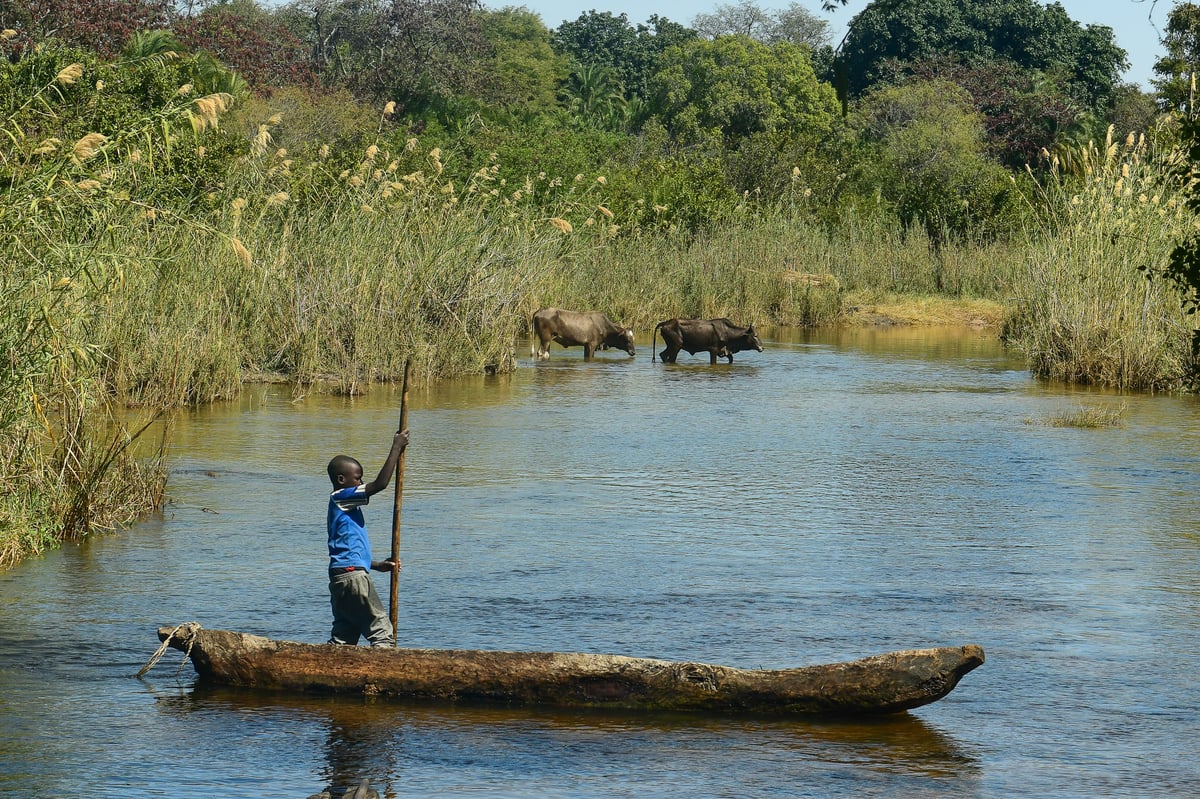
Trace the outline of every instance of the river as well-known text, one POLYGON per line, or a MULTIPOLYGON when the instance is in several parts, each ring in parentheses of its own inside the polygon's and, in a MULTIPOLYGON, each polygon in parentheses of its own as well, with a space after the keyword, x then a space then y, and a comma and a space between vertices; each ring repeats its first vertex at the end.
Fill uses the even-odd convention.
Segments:
MULTIPOLYGON (((895 328, 816 332, 773 331, 763 353, 740 353, 732 366, 684 354, 675 366, 653 361, 646 341, 635 358, 606 352, 591 362, 555 346, 548 362, 522 361, 514 374, 454 380, 411 391, 401 533, 400 640, 403 646, 600 652, 771 668, 841 661, 897 649, 976 643, 988 658, 945 699, 903 715, 866 722, 430 706, 346 698, 275 696, 197 688, 191 667, 172 649, 142 680, 133 677, 157 649, 156 627, 187 622, 301 641, 323 642, 330 631, 325 569, 326 461, 342 452, 360 458, 370 478, 380 466, 398 418, 399 391, 379 389, 364 397, 294 396, 286 386, 250 386, 240 401, 190 412, 176 421, 168 507, 133 529, 71 545, 0 574, 0 797, 306 797, 327 788, 340 794, 366 777, 386 797, 1179 797, 1200 795, 1198 674, 1200 667, 1200 404, 1194 398, 1098 392, 1039 383, 990 334, 958 329, 895 328), (1085 405, 1121 409, 1122 425, 1095 430, 1046 424, 1085 405)), ((391 490, 365 509, 378 557, 390 548, 391 490)), ((388 577, 375 576, 386 603, 388 577)))

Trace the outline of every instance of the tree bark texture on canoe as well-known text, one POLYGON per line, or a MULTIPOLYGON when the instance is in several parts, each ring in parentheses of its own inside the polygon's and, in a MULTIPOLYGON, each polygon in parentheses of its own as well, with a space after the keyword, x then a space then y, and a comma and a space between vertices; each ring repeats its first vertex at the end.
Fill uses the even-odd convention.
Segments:
POLYGON ((982 648, 976 645, 897 651, 848 662, 777 670, 750 670, 717 665, 598 654, 465 650, 371 648, 281 641, 237 632, 204 629, 195 624, 158 628, 160 641, 188 654, 200 679, 209 683, 289 692, 342 693, 457 702, 479 702, 529 705, 738 713, 856 715, 894 713, 931 703, 947 695, 965 674, 985 662, 982 648))

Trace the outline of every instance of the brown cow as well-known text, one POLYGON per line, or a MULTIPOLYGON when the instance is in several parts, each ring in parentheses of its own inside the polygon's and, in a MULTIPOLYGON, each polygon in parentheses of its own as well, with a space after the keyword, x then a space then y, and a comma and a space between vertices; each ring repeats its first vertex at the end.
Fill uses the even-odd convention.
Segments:
POLYGON ((542 308, 533 315, 532 324, 534 339, 531 343, 531 354, 537 359, 549 358, 549 342, 554 341, 564 347, 583 345, 585 358, 591 359, 597 349, 617 348, 625 351, 631 356, 635 355, 634 332, 617 324, 601 312, 578 312, 553 308, 542 308))
POLYGON ((738 326, 727 318, 707 319, 676 319, 662 321, 655 327, 652 339, 652 356, 658 332, 661 328, 666 347, 660 354, 663 363, 674 363, 680 350, 685 350, 693 355, 701 351, 707 351, 710 356, 710 364, 716 364, 718 357, 726 357, 729 363, 733 363, 733 353, 751 349, 763 352, 763 347, 752 325, 745 327, 738 326))

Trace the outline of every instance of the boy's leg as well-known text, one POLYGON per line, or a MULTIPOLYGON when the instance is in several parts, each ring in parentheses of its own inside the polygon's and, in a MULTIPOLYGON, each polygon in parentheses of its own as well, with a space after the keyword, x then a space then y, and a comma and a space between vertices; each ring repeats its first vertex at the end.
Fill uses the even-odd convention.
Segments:
POLYGON ((360 635, 362 616, 361 608, 363 603, 362 593, 360 589, 361 583, 355 578, 356 572, 331 576, 329 584, 330 598, 333 620, 329 643, 343 645, 357 645, 360 635))
POLYGON ((367 603, 371 618, 365 629, 365 634, 372 646, 384 646, 391 647, 395 645, 395 634, 387 612, 377 592, 373 583, 368 576, 367 581, 368 590, 367 603))

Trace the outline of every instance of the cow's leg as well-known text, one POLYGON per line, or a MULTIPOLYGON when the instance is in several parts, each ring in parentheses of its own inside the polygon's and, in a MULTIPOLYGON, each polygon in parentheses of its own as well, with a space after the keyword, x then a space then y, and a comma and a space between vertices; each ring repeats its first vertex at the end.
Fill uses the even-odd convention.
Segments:
POLYGON ((583 346, 584 346, 584 359, 592 359, 595 351, 595 344, 589 342, 585 342, 583 346))
POLYGON ((678 354, 681 349, 671 346, 669 346, 660 353, 660 358, 663 363, 675 363, 678 354))
POLYGON ((709 349, 710 359, 710 365, 716 365, 718 358, 718 349, 709 349))

